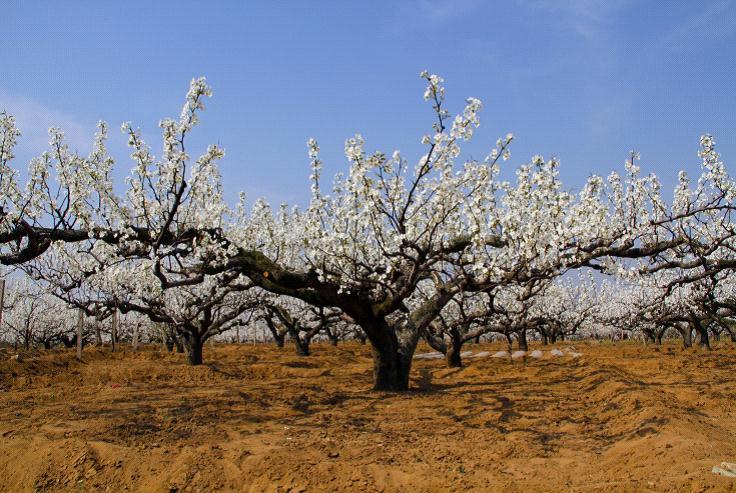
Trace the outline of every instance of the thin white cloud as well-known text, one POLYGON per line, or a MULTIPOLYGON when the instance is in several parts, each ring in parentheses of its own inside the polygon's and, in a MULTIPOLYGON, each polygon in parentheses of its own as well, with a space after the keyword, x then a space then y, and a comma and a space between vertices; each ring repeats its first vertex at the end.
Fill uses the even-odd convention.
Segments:
POLYGON ((725 39, 733 36, 736 31, 734 23, 736 16, 733 12, 735 2, 731 0, 722 0, 702 6, 694 10, 694 14, 681 24, 675 26, 657 41, 653 48, 655 50, 678 50, 684 47, 690 47, 694 49, 702 49, 700 43, 705 41, 725 39))
POLYGON ((14 116, 17 124, 22 134, 18 142, 15 155, 25 158, 39 154, 48 149, 49 136, 47 131, 51 127, 58 127, 64 131, 66 141, 72 150, 76 150, 81 154, 86 154, 91 148, 95 130, 94 126, 84 125, 80 123, 74 118, 62 112, 27 98, 12 96, 0 90, 0 110, 14 116))
POLYGON ((416 0, 407 2, 397 2, 398 6, 393 17, 387 26, 390 32, 396 35, 404 35, 408 32, 430 28, 452 21, 468 13, 480 5, 480 0, 416 0))
POLYGON ((577 34, 589 40, 595 39, 606 29, 615 13, 629 5, 631 0, 517 0, 519 4, 528 8, 557 16, 557 20, 577 34))
POLYGON ((464 14, 478 5, 478 0, 419 0, 417 3, 417 11, 426 19, 433 22, 437 22, 446 21, 464 14))

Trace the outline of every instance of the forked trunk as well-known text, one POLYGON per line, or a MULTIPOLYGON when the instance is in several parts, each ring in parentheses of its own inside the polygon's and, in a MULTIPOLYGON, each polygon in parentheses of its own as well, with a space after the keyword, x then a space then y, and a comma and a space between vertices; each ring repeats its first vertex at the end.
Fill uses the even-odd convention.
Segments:
POLYGON ((546 346, 547 345, 549 344, 549 339, 546 333, 547 332, 541 331, 540 332, 542 340, 542 345, 546 346))
POLYGON ((301 356, 309 356, 310 354, 309 342, 297 336, 293 338, 295 346, 296 355, 301 356))
POLYGON ((422 332, 419 328, 410 329, 401 342, 396 331, 383 317, 373 315, 372 310, 367 310, 362 300, 356 300, 355 304, 351 306, 346 311, 363 330, 372 346, 373 366, 373 389, 379 391, 405 391, 409 389, 409 377, 411 369, 413 355, 422 332))
POLYGON ((285 338, 286 336, 286 332, 280 331, 271 318, 266 318, 265 320, 266 324, 274 339, 276 343, 277 347, 281 348, 284 347, 285 338))

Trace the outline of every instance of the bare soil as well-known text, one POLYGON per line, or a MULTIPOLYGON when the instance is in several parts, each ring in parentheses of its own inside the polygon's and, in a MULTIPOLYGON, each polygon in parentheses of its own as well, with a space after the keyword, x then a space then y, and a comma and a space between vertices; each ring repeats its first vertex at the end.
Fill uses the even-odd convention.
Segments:
MULTIPOLYGON (((87 350, 81 363, 68 351, 31 352, 22 362, 9 360, 11 353, 0 351, 0 491, 137 491, 154 492, 225 491, 274 492, 351 491, 385 492, 404 491, 736 491, 736 480, 716 476, 709 471, 722 461, 736 462, 736 346, 723 342, 709 352, 701 349, 682 350, 674 343, 659 348, 632 344, 574 343, 582 357, 517 361, 493 359, 467 360, 464 369, 446 369, 442 360, 415 361, 410 392, 401 394, 372 392, 370 348, 356 344, 315 345, 312 357, 296 357, 291 347, 239 345, 205 347, 205 366, 188 367, 183 356, 152 350, 111 354, 108 350, 87 350)), ((496 352, 501 345, 481 344, 468 350, 496 352)))

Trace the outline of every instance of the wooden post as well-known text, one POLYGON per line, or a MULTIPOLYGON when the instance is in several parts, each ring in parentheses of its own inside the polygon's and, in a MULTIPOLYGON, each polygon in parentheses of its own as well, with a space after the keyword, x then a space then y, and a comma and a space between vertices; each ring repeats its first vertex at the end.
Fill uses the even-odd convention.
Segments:
POLYGON ((118 339, 119 314, 117 309, 113 310, 112 317, 111 338, 112 352, 115 352, 117 347, 118 339))
POLYGON ((84 313, 81 307, 78 311, 77 324, 77 359, 82 360, 82 351, 83 347, 82 343, 84 323, 84 313))

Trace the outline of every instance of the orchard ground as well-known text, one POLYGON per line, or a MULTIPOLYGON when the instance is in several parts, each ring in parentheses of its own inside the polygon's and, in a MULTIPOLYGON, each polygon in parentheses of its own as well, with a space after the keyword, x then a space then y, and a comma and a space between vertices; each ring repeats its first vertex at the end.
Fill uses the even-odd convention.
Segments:
MULTIPOLYGON (((712 352, 696 348, 683 350, 674 341, 661 347, 590 342, 558 343, 557 348, 573 346, 584 356, 551 358, 546 346, 544 359, 466 359, 464 368, 448 370, 442 360, 415 360, 409 393, 372 392, 370 347, 352 343, 315 346, 312 357, 295 357, 292 347, 240 345, 206 346, 204 366, 187 367, 184 355, 164 353, 154 349, 110 354, 109 350, 87 349, 82 364, 68 351, 31 352, 23 361, 10 360, 11 353, 3 352, 0 367, 0 490, 5 491, 302 491, 593 491, 735 491, 736 480, 713 475, 710 469, 724 460, 736 463, 736 346, 726 342, 716 343, 712 352)), ((467 345, 468 350, 494 352, 504 348, 499 344, 467 345)))

